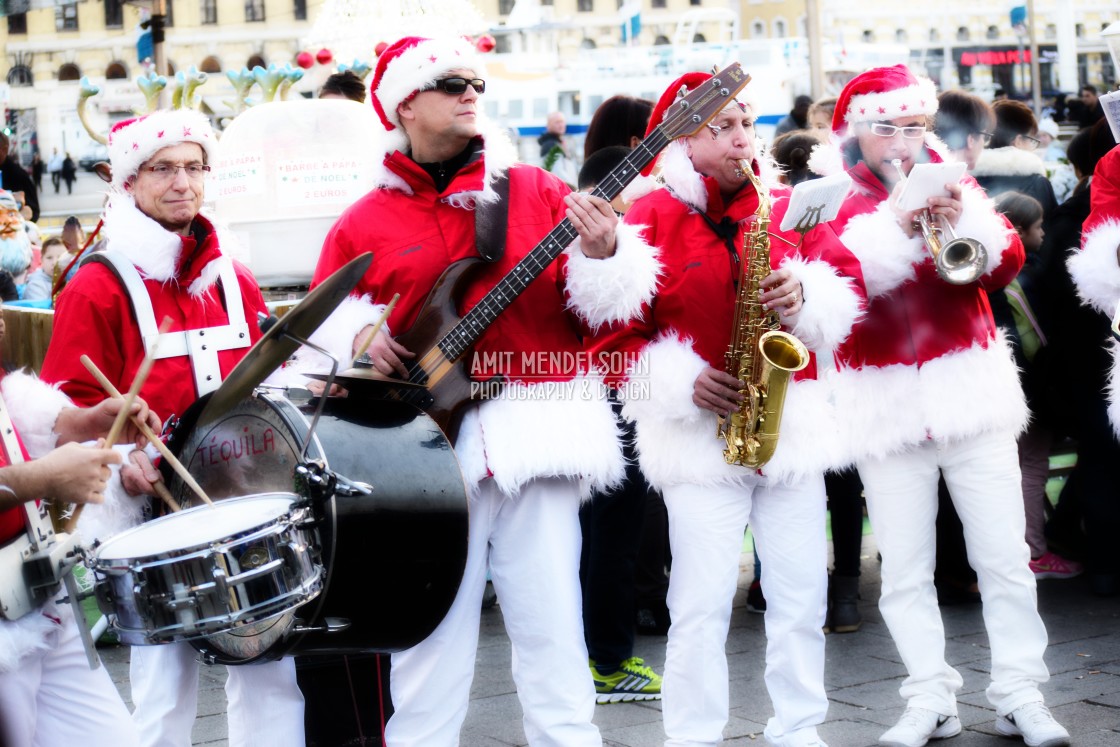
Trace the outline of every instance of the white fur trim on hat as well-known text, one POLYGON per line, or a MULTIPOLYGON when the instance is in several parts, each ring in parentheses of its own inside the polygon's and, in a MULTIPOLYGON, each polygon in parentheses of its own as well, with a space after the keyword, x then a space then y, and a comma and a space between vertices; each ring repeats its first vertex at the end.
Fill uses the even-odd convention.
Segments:
POLYGON ((844 120, 850 124, 858 122, 880 122, 913 115, 931 115, 937 112, 938 104, 936 86, 930 79, 918 76, 916 84, 884 92, 878 92, 852 96, 844 120))
POLYGON ((657 250, 647 244, 640 236, 645 227, 619 223, 616 229, 616 253, 607 259, 594 259, 586 257, 577 245, 566 250, 568 256, 566 285, 569 296, 569 305, 596 333, 601 327, 618 322, 626 322, 641 311, 642 305, 650 302, 657 287, 657 280, 662 271, 657 250))
POLYGON ((1082 302, 1109 316, 1115 313, 1117 303, 1120 299, 1120 266, 1117 259, 1117 250, 1120 245, 1120 221, 1108 220, 1099 223, 1084 234, 1082 249, 1073 251, 1067 260, 1067 266, 1082 302))
POLYGON ((190 142, 197 143, 203 148, 208 162, 213 161, 216 151, 216 137, 208 118, 197 111, 180 109, 176 110, 159 110, 112 131, 109 136, 109 151, 112 170, 112 186, 121 189, 128 180, 137 174, 139 167, 160 150, 164 148, 190 142))

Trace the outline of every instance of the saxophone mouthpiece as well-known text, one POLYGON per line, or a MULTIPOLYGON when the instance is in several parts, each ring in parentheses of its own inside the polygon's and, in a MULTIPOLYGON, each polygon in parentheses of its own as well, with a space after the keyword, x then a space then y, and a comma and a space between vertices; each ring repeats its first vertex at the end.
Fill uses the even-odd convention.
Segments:
POLYGON ((736 174, 741 178, 748 178, 753 172, 750 161, 746 159, 739 159, 735 162, 737 163, 737 169, 736 174))

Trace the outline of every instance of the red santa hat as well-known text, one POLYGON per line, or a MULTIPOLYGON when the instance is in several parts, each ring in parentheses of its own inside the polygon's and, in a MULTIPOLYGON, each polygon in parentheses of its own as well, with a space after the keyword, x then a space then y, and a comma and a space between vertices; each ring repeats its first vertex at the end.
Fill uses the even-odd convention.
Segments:
MULTIPOLYGON (((471 70, 477 75, 483 75, 485 67, 477 50, 468 40, 460 38, 431 39, 419 37, 403 37, 388 47, 378 56, 371 85, 371 102, 386 130, 391 132, 400 128, 400 121, 397 111, 399 105, 421 91, 432 89, 436 80, 452 70, 461 69, 471 70)), ((403 148, 407 141, 403 139, 400 144, 403 148)))
POLYGON ((112 172, 112 186, 123 190, 123 185, 136 175, 141 165, 162 149, 184 143, 196 143, 202 147, 207 161, 212 160, 215 155, 217 140, 208 118, 197 111, 187 109, 159 110, 145 116, 121 121, 112 127, 107 141, 112 172))
MULTIPOLYGON (((704 83, 712 78, 712 74, 703 72, 689 72, 681 76, 670 84, 660 97, 651 114, 645 134, 646 138, 663 122, 669 109, 681 98, 695 90, 704 83)), ((643 176, 650 176, 657 159, 653 159, 641 172, 643 176)), ((744 102, 738 102, 740 106, 744 106, 744 102)))
POLYGON ((832 130, 841 137, 848 135, 848 125, 859 122, 871 122, 884 121, 912 115, 931 115, 937 112, 938 104, 936 88, 931 80, 915 76, 905 65, 877 68, 864 72, 849 81, 838 98, 833 116, 832 130))

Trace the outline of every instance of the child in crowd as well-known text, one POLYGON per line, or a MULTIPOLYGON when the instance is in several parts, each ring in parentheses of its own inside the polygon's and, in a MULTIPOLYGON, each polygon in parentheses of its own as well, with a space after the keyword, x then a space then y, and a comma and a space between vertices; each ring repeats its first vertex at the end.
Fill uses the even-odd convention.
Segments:
POLYGON ((47 239, 42 247, 40 268, 29 275, 26 287, 23 296, 24 300, 41 300, 50 298, 55 269, 59 261, 67 252, 66 246, 61 237, 54 236, 47 239))
POLYGON ((1024 390, 1032 412, 1031 424, 1018 440, 1019 455, 1026 519, 1026 540, 1031 552, 1030 566, 1037 579, 1075 577, 1083 571, 1081 565, 1048 551, 1044 534, 1046 497, 1045 489, 1049 474, 1049 456, 1053 435, 1048 425, 1044 359, 1047 339, 1029 299, 1035 295, 1031 282, 1031 270, 1043 241, 1043 207, 1039 201, 1023 193, 1010 191, 996 197, 996 209, 1005 215, 1020 236, 1028 258, 1023 272, 1000 293, 990 296, 996 321, 1015 342, 1015 350, 1024 390))

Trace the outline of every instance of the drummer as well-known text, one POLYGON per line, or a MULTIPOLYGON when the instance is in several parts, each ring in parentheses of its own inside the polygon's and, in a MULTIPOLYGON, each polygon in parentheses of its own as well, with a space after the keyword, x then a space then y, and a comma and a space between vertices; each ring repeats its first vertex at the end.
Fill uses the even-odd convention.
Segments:
MULTIPOLYGON (((47 745, 80 744, 95 747, 127 747, 138 744, 136 731, 129 722, 127 709, 104 667, 90 670, 71 606, 52 599, 16 620, 0 620, 0 745, 47 745)), ((24 502, 48 497, 66 503, 100 503, 110 470, 108 465, 120 462, 121 456, 100 442, 90 447, 76 443, 106 435, 124 399, 107 400, 90 409, 75 408, 66 396, 33 377, 20 373, 0 374, 0 408, 15 425, 14 442, 0 441, 0 549, 18 541, 25 530, 24 502)), ((9 574, 22 571, 22 564, 12 567, 0 564, 0 584, 6 589, 14 584, 9 574)), ((151 425, 159 425, 142 402, 133 404, 133 412, 151 425)), ((122 440, 134 439, 139 434, 133 429, 122 432, 122 440)))
MULTIPOLYGON (((58 299, 53 334, 41 374, 78 402, 92 406, 107 395, 78 359, 85 352, 120 392, 127 391, 148 347, 159 337, 157 359, 140 393, 161 419, 182 415, 197 398, 215 389, 261 335, 256 320, 266 310, 259 287, 249 270, 224 252, 232 239, 201 214, 206 173, 217 142, 208 120, 198 112, 174 109, 116 123, 108 137, 112 179, 104 215, 108 249, 86 262, 58 299), (158 324, 170 317, 170 330, 160 336, 158 324)), ((130 674, 135 722, 143 745, 189 746, 197 708, 198 654, 186 643, 132 648, 130 674)), ((230 744, 304 745, 303 699, 297 685, 292 658, 230 669, 226 685, 230 744)), ((150 496, 158 474, 144 451, 134 450, 120 474, 125 496, 111 489, 103 511, 86 510, 79 527, 86 538, 103 538, 144 520, 149 502, 131 497, 150 496)))

